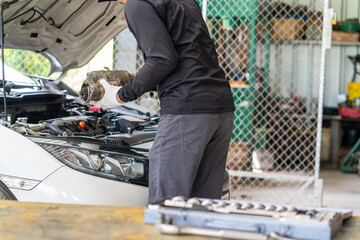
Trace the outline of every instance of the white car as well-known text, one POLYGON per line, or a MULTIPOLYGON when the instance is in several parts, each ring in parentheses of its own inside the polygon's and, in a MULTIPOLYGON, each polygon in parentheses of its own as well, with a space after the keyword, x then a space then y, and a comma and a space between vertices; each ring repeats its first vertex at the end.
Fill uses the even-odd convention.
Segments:
POLYGON ((54 138, 30 136, 23 136, 8 128, 0 126, 0 150, 1 154, 0 161, 0 199, 16 199, 20 201, 104 205, 145 206, 148 198, 147 179, 148 162, 142 150, 135 150, 125 147, 121 149, 118 145, 106 144, 94 139, 85 140, 79 139, 54 138))
MULTIPOLYGON (((60 81, 36 77, 26 76, 6 66, 7 114, 11 116, 11 124, 0 120, 0 199, 37 202, 131 206, 146 206, 148 199, 148 160, 147 155, 155 137, 158 115, 131 103, 111 111, 94 108, 80 101, 77 94, 60 81)), ((126 27, 122 5, 116 2, 100 2, 93 0, 61 1, 53 0, 20 0, 4 11, 5 19, 5 47, 36 51, 47 57, 51 63, 53 71, 64 71, 84 65, 112 38, 126 27)), ((229 175, 225 176, 224 197, 228 198, 230 193, 229 175)), ((4 114, 3 93, 0 89, 0 113, 4 114)), ((1 88, 4 82, 0 79, 1 88)))

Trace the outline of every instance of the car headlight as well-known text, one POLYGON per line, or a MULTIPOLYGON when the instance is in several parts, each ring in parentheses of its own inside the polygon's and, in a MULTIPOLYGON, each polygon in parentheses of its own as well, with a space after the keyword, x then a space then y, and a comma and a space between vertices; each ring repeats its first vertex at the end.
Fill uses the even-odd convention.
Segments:
POLYGON ((147 163, 142 159, 137 159, 133 157, 105 151, 97 151, 68 146, 64 146, 42 143, 37 143, 39 145, 56 158, 67 165, 78 170, 95 175, 101 174, 114 177, 121 180, 128 181, 134 179, 144 179, 146 175, 147 163))

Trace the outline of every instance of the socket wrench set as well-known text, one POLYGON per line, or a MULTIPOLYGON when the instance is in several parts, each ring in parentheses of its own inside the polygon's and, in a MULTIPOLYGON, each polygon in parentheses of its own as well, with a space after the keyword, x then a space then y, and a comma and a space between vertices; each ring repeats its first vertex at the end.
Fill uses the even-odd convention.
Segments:
POLYGON ((236 239, 300 239, 327 240, 332 238, 342 227, 344 220, 352 216, 352 211, 321 208, 317 208, 297 207, 285 205, 276 205, 246 202, 205 199, 193 198, 189 199, 179 196, 166 200, 158 204, 148 205, 145 214, 145 223, 150 224, 156 224, 159 229, 164 233, 171 234, 191 234, 236 239))

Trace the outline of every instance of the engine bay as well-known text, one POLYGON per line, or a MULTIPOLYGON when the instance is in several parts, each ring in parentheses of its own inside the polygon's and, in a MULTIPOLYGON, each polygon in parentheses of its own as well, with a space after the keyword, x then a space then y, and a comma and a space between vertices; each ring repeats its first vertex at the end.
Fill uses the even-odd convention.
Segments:
POLYGON ((58 136, 67 137, 74 136, 95 137, 97 138, 102 137, 113 136, 117 134, 132 134, 137 131, 141 131, 149 133, 155 133, 158 120, 157 116, 152 117, 144 113, 140 113, 136 110, 125 106, 120 109, 116 109, 112 111, 103 110, 99 108, 91 107, 79 104, 79 106, 67 109, 68 116, 43 120, 41 120, 37 123, 29 123, 27 117, 21 117, 17 118, 10 128, 19 133, 24 135, 45 136, 58 136))
POLYGON ((38 145, 48 152, 54 157, 69 167, 82 172, 92 175, 119 181, 127 182, 143 186, 147 186, 148 182, 148 152, 154 140, 158 121, 158 117, 142 111, 140 107, 131 103, 120 108, 109 111, 94 107, 81 103, 72 103, 72 107, 67 109, 68 116, 44 120, 41 120, 37 123, 29 123, 27 117, 19 117, 9 127, 38 145))
POLYGON ((21 92, 14 90, 9 96, 9 111, 11 118, 10 123, 0 120, 1 124, 22 135, 42 148, 58 160, 69 167, 87 174, 124 182, 128 182, 139 185, 148 186, 148 152, 155 138, 156 130, 159 118, 155 113, 149 111, 134 103, 127 103, 120 107, 109 110, 91 106, 76 96, 72 96, 52 84, 50 89, 48 84, 42 84, 40 89, 31 88, 21 92), (37 108, 37 111, 31 111, 34 101, 42 104, 42 108, 37 108), (52 111, 48 110, 50 105, 54 107, 52 111), (54 105, 53 99, 57 99, 54 105))

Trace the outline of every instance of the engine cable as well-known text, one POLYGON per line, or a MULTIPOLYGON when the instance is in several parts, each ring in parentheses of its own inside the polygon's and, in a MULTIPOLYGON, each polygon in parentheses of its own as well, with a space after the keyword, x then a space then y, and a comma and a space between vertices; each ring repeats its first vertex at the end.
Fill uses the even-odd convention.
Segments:
POLYGON ((55 23, 54 20, 51 18, 47 19, 42 13, 34 8, 32 8, 20 14, 15 16, 10 19, 9 19, 4 23, 6 24, 26 14, 30 12, 33 12, 33 15, 26 20, 21 23, 23 25, 25 25, 27 23, 34 17, 35 13, 38 13, 41 17, 42 18, 47 22, 50 22, 51 20, 51 25, 53 25, 54 27, 55 23))

